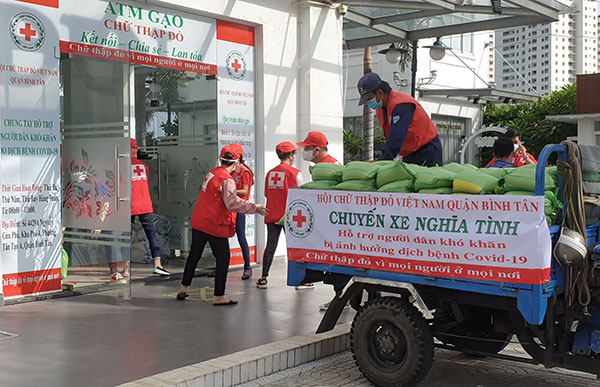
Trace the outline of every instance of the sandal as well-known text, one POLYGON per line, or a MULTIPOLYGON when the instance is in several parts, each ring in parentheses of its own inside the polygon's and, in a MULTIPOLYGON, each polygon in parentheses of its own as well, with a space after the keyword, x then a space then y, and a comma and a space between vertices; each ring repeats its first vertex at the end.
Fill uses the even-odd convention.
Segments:
POLYGON ((189 296, 189 294, 188 293, 184 293, 180 292, 178 293, 177 294, 176 299, 179 300, 183 300, 189 296))
POLYGON ((266 278, 260 278, 257 282, 256 284, 257 288, 264 289, 268 288, 267 287, 267 284, 268 282, 266 278))
POLYGON ((228 299, 228 302, 222 303, 214 303, 213 301, 213 306, 221 306, 230 305, 234 305, 238 304, 238 300, 228 299))
POLYGON ((296 290, 310 289, 314 289, 314 284, 312 283, 304 283, 295 287, 296 290))

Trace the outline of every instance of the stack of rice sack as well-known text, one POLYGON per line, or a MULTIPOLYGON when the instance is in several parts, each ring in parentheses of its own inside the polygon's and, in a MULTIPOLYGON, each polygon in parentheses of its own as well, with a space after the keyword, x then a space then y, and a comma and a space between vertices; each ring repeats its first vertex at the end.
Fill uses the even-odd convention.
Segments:
MULTIPOLYGON (((536 165, 532 164, 526 166, 510 169, 508 174, 504 177, 501 186, 498 187, 497 192, 507 195, 535 196, 536 169, 536 165)), ((557 188, 556 184, 557 176, 557 170, 556 166, 546 167, 545 186, 545 213, 549 224, 553 223, 559 210, 563 208, 562 202, 557 199, 557 188)))
POLYGON ((483 168, 479 169, 472 165, 468 164, 462 165, 456 163, 451 163, 443 167, 456 171, 456 174, 453 181, 453 192, 459 194, 490 194, 494 193, 498 186, 500 181, 507 173, 507 169, 497 168, 483 168))
POLYGON ((394 161, 382 166, 378 171, 376 178, 377 191, 384 192, 413 192, 414 188, 414 183, 416 176, 416 172, 420 167, 413 165, 404 163, 400 161, 394 161))
POLYGON ((377 190, 375 181, 377 174, 382 165, 377 163, 364 162, 360 161, 354 161, 347 164, 343 169, 342 178, 342 182, 333 187, 336 190, 361 191, 375 191, 377 190))
POLYGON ((340 165, 331 163, 319 163, 308 168, 309 170, 313 181, 304 184, 301 188, 316 189, 325 189, 323 190, 331 189, 342 181, 342 176, 344 167, 340 165))

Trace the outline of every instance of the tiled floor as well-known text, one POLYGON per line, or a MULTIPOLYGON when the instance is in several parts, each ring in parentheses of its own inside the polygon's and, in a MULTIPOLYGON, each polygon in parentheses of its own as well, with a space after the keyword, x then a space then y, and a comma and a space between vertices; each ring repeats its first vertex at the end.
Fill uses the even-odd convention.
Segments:
MULTIPOLYGON (((132 300, 121 300, 115 291, 6 306, 0 310, 0 331, 17 334, 17 337, 0 340, 0 373, 2 386, 112 386, 294 336, 314 332, 322 316, 317 306, 333 297, 330 286, 319 284, 312 290, 296 290, 285 285, 286 267, 281 261, 272 267, 268 290, 256 289, 255 280, 241 281, 241 271, 232 272, 228 278, 227 291, 241 302, 235 307, 215 307, 211 305, 213 279, 205 277, 194 278, 193 295, 183 302, 176 301, 174 297, 180 282, 157 279, 144 283, 134 283, 132 300)), ((340 323, 352 320, 352 311, 346 310, 340 323)))

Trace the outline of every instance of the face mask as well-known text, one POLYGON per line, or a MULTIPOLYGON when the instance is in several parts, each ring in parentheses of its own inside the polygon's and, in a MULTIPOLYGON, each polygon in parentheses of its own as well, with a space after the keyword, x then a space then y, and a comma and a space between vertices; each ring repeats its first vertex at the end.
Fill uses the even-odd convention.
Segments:
POLYGON ((375 97, 372 99, 367 101, 368 106, 372 109, 375 110, 376 110, 382 107, 382 102, 377 102, 375 97))
POLYGON ((517 151, 519 147, 519 145, 518 144, 514 144, 514 151, 517 151))
POLYGON ((313 158, 313 150, 305 150, 303 151, 302 152, 302 156, 303 160, 311 162, 313 158))

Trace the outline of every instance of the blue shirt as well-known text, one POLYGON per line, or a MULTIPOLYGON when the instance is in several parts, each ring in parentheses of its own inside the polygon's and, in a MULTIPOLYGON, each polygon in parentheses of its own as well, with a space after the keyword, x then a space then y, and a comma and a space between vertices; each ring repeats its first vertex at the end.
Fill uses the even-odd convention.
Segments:
POLYGON ((487 167, 488 168, 515 168, 517 167, 513 164, 503 160, 499 160, 497 159, 494 163, 487 167))
MULTIPOLYGON (((411 103, 403 103, 397 105, 393 110, 391 119, 390 130, 386 145, 382 150, 382 153, 379 159, 382 160, 393 160, 401 150, 414 115, 415 109, 415 105, 411 103)), ((386 115, 385 119, 388 120, 391 118, 386 115)))

